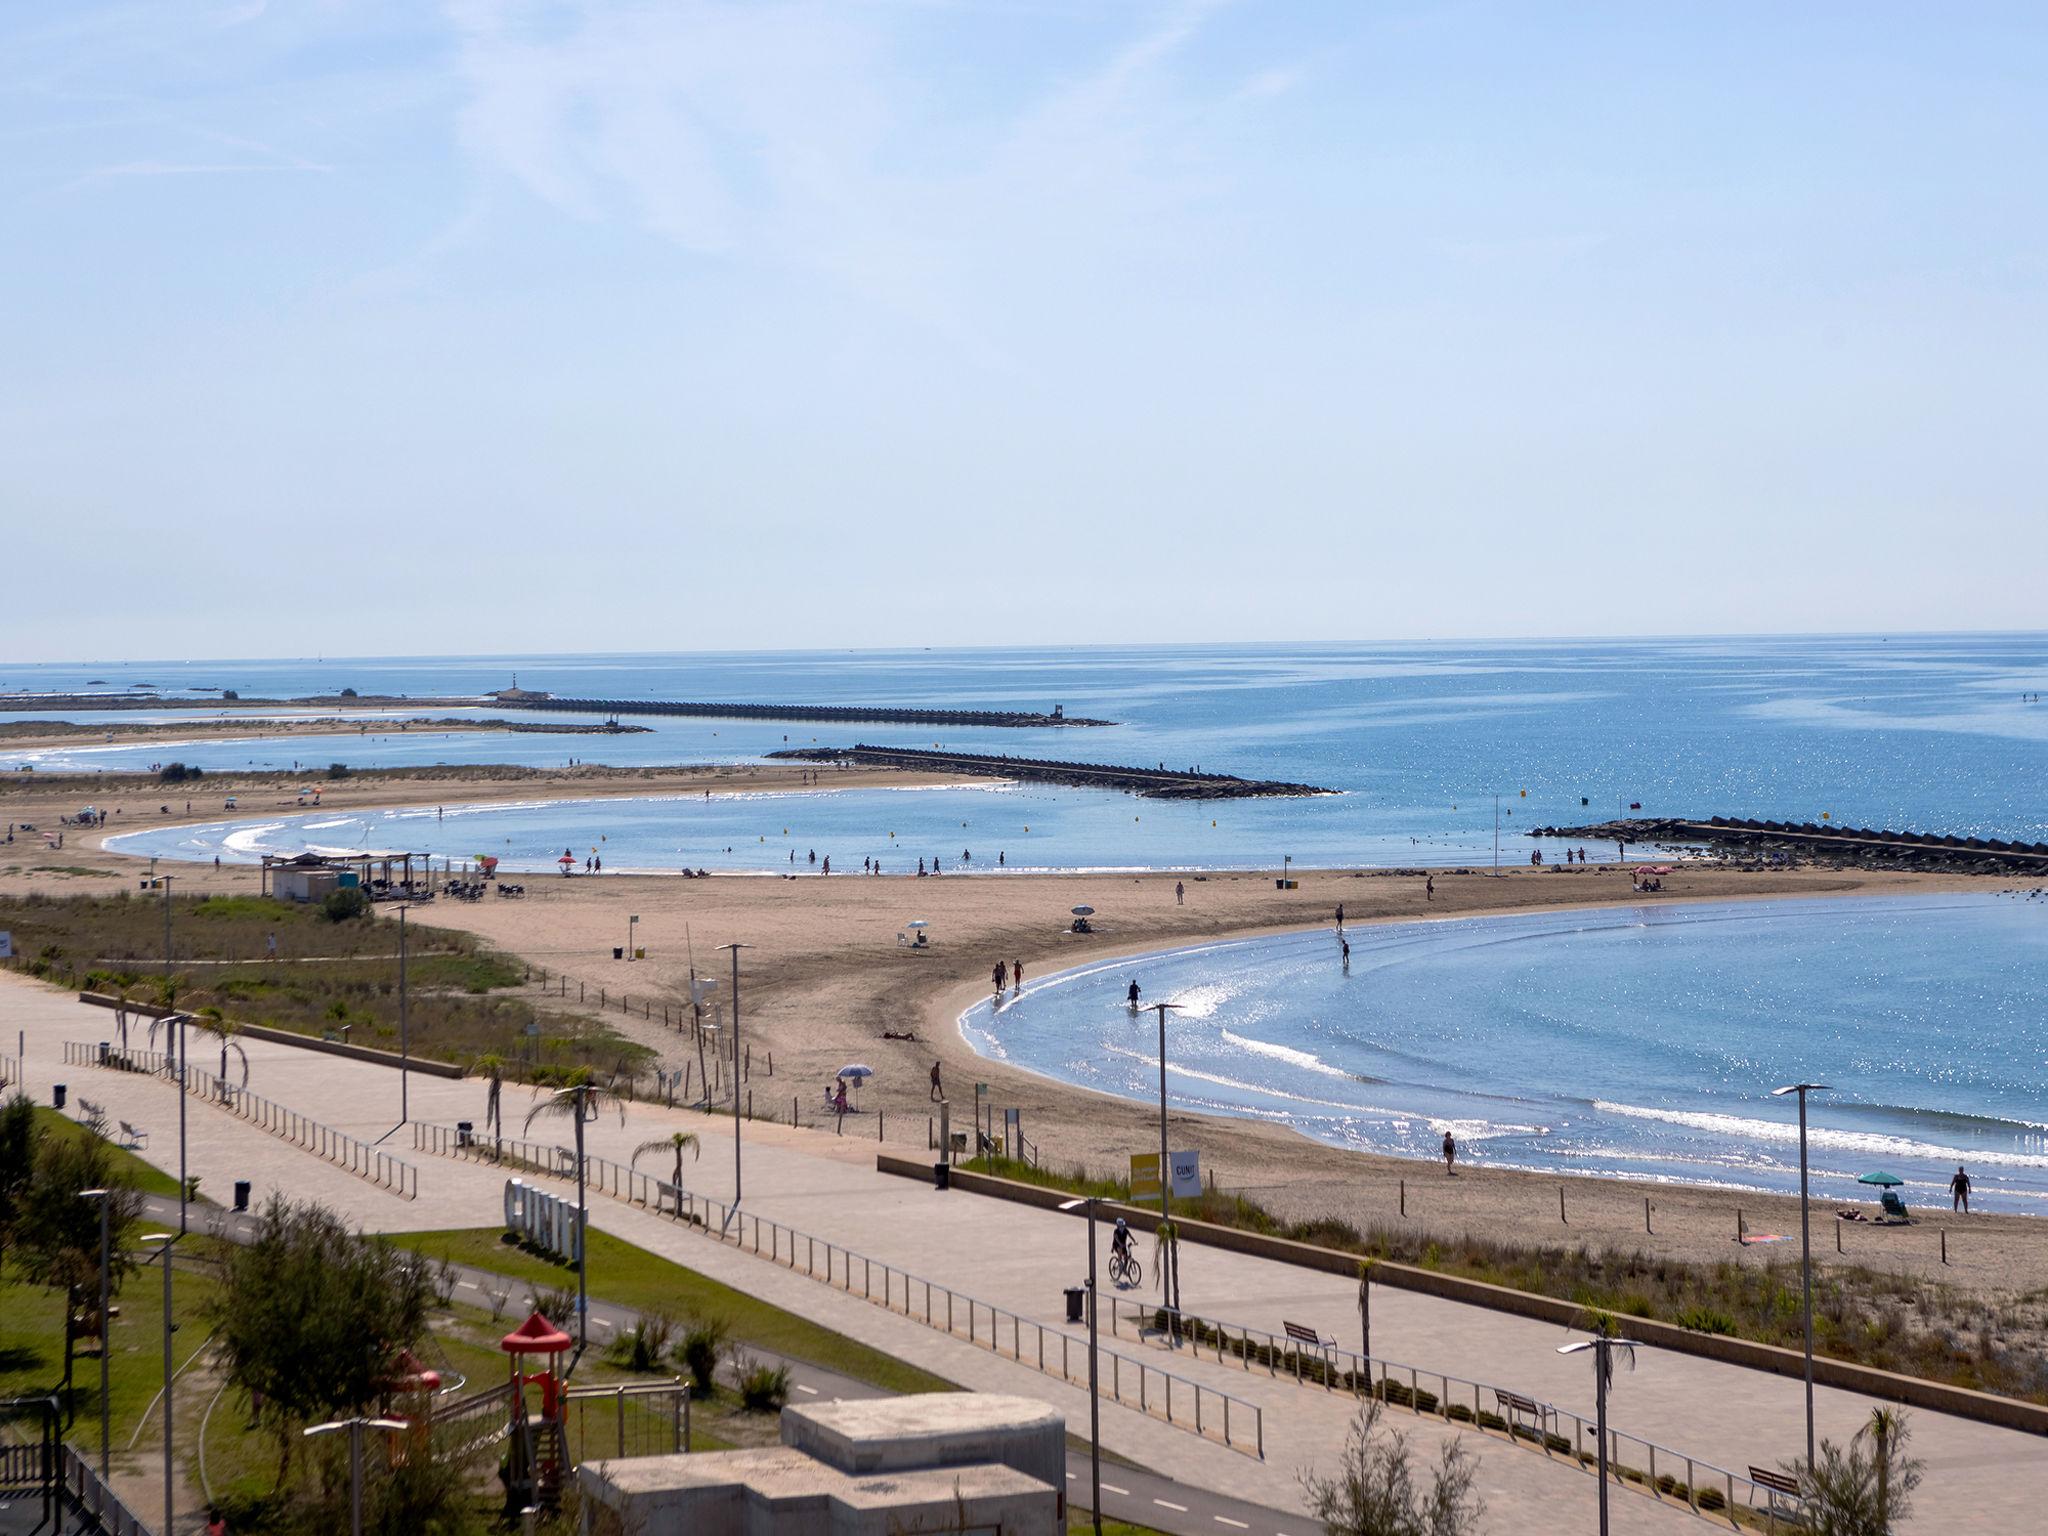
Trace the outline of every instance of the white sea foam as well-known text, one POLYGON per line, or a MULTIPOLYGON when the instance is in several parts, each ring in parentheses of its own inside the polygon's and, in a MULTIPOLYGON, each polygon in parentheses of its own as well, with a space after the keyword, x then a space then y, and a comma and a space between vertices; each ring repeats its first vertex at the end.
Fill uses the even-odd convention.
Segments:
MULTIPOLYGON (((1884 1133, 1848 1131, 1809 1123, 1808 1137, 1810 1145, 1869 1157, 1924 1158, 1945 1162, 1963 1162, 2048 1170, 2048 1156, 2034 1156, 1977 1148, 1965 1149, 1884 1133)), ((1595 1100, 1596 1110, 1631 1119, 1654 1121, 1723 1136, 1784 1144, 1797 1144, 1797 1124, 1720 1113, 1668 1110, 1595 1100)))
POLYGON ((1314 1053, 1238 1035, 1227 1028, 1219 1032, 1224 1041, 1250 1052, 1333 1077, 1351 1078, 1355 1075, 1325 1061, 1314 1053))

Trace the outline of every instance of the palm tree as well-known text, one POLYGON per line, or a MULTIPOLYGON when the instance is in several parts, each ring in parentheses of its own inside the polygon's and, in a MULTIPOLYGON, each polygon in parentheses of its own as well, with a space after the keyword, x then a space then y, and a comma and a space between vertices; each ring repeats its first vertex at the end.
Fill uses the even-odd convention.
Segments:
POLYGON ((223 1098, 227 1097, 228 1059, 231 1051, 241 1063, 240 1089, 246 1092, 249 1076, 249 1062, 245 1051, 233 1038, 241 1032, 241 1026, 225 1018, 217 1008, 207 1008, 193 1019, 199 1029, 218 1038, 220 1045, 219 1078, 223 1098))
POLYGON ((637 1147, 632 1155, 631 1165, 635 1167, 642 1154, 672 1150, 674 1163, 672 1184, 680 1201, 682 1178, 682 1154, 686 1148, 696 1156, 701 1156, 699 1137, 693 1133, 678 1131, 664 1137, 644 1142, 637 1147))
MULTIPOLYGON (((574 1126, 577 1205, 578 1349, 563 1374, 565 1379, 571 1374, 587 1343, 588 1316, 587 1303, 587 1195, 584 1124, 594 1119, 599 1103, 607 1097, 618 1098, 612 1086, 595 1084, 586 1078, 536 1101, 527 1114, 524 1128, 530 1130, 535 1120, 544 1116, 569 1118, 574 1126)), ((624 1105, 619 1103, 620 1121, 624 1124, 624 1105)))
POLYGON ((502 1087, 507 1064, 502 1057, 494 1053, 486 1053, 477 1057, 471 1064, 470 1071, 481 1074, 488 1080, 485 1120, 493 1135, 495 1150, 502 1137, 502 1087))

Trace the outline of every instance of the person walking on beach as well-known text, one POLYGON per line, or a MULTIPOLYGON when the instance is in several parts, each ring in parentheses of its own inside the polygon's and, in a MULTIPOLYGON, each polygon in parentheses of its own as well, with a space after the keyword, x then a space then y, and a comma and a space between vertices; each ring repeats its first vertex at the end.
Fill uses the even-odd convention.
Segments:
POLYGON ((1014 989, 1021 995, 1023 981, 1023 968, 1021 960, 1012 960, 1011 965, 1011 970, 1014 989))
POLYGON ((1952 1210, 1967 1214, 1969 1209, 1969 1197, 1971 1186, 1971 1181, 1964 1167, 1959 1165, 1949 1184, 1952 1195, 1952 1210))
POLYGON ((996 999, 1000 999, 1007 987, 1007 971, 1005 963, 999 960, 995 965, 992 972, 992 978, 996 999))
POLYGON ((847 1092, 845 1079, 838 1080, 833 1102, 834 1108, 841 1126, 848 1109, 847 1092))
POLYGON ((1128 1004, 1131 1011, 1136 1012, 1139 1007, 1141 992, 1139 984, 1134 978, 1129 985, 1127 994, 1128 1004))
POLYGON ((1434 892, 1434 885, 1433 874, 1426 877, 1426 901, 1433 902, 1434 892))
POLYGON ((1445 1164, 1447 1176, 1454 1176, 1454 1164, 1457 1151, 1457 1147, 1454 1137, 1447 1128, 1442 1143, 1442 1153, 1445 1164))
POLYGON ((939 1060, 935 1060, 930 1072, 930 1101, 936 1102, 944 1099, 941 1077, 941 1064, 939 1060))
POLYGON ((1185 886, 1183 882, 1177 881, 1175 886, 1176 904, 1178 906, 1184 905, 1185 886))
POLYGON ((1342 903, 1337 903, 1335 910, 1335 924, 1340 933, 1344 925, 1344 908, 1342 903))

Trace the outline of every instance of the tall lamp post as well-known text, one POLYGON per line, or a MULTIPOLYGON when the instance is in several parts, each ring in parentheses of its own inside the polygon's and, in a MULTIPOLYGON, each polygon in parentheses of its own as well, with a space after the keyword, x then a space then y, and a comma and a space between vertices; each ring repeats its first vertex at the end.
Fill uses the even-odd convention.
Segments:
POLYGON ((186 1094, 187 1071, 185 1029, 192 1015, 182 1012, 173 1012, 162 1017, 159 1021, 166 1029, 167 1059, 179 1092, 179 1154, 180 1236, 188 1230, 188 1193, 190 1186, 187 1163, 186 1094))
POLYGON ((174 1434, 173 1399, 174 1371, 172 1351, 173 1313, 172 1248, 178 1240, 178 1234, 158 1233, 144 1236, 141 1240, 145 1245, 156 1245, 163 1270, 162 1358, 164 1426, 163 1469, 164 1533, 174 1532, 174 1434))
MULTIPOLYGON (((1170 1003, 1157 1003, 1151 1006, 1158 1016, 1160 1136, 1159 1170, 1161 1219, 1163 1224, 1170 1223, 1171 1166, 1168 1142, 1166 1058, 1166 1016, 1169 1011, 1177 1011, 1181 1005, 1170 1003)), ((1164 1290, 1166 1277, 1162 1275, 1163 1299, 1177 1298, 1177 1240, 1165 1245, 1163 1251, 1173 1265, 1176 1283, 1173 1291, 1164 1290)))
POLYGON ((344 1430, 348 1431, 350 1444, 351 1536, 363 1536, 361 1444, 362 1432, 365 1427, 397 1431, 412 1427, 407 1422, 394 1419, 357 1417, 308 1427, 302 1431, 303 1436, 312 1437, 344 1430))
POLYGON ((1807 1096, 1811 1091, 1828 1091, 1831 1085, 1802 1082, 1774 1089, 1773 1096, 1797 1095, 1799 1112, 1800 1182, 1804 1357, 1804 1380, 1806 1435, 1806 1465, 1810 1472, 1814 1465, 1815 1441, 1812 1296, 1810 1243, 1807 1096))
POLYGON ((401 1126, 409 1122, 409 1099, 408 1095, 409 1051, 408 949, 406 915, 409 910, 409 904, 400 904, 397 908, 399 931, 399 1001, 401 1050, 400 1073, 401 1097, 401 1126))
POLYGON ((1558 1348, 1559 1354, 1570 1354, 1587 1350, 1595 1350, 1596 1392, 1596 1432, 1598 1440, 1598 1516, 1600 1536, 1608 1536, 1609 1526, 1608 1503, 1608 1446, 1606 1405, 1608 1384, 1612 1375, 1612 1355, 1615 1350, 1625 1351, 1633 1366, 1635 1343, 1623 1339, 1603 1336, 1569 1343, 1558 1348))
POLYGON ((1090 1437, 1091 1465, 1091 1509, 1094 1533, 1099 1536, 1102 1530, 1099 1420, 1097 1286, 1096 1241, 1095 1237, 1097 1197, 1084 1197, 1062 1203, 1059 1209, 1065 1212, 1085 1207, 1088 1230, 1089 1263, 1087 1287, 1089 1335, 1090 1437))
POLYGON ((733 1100, 735 1171, 735 1195, 732 1209, 736 1216, 742 1197, 741 1128, 741 1081, 742 1063, 740 1029, 739 951, 756 947, 736 941, 718 947, 731 953, 733 1100))
POLYGON ((97 1200, 99 1204, 100 1232, 99 1277, 100 1401, 100 1477, 103 1484, 108 1482, 110 1475, 109 1375, 110 1342, 108 1336, 108 1317, 110 1301, 110 1189, 96 1188, 79 1191, 80 1198, 97 1200))

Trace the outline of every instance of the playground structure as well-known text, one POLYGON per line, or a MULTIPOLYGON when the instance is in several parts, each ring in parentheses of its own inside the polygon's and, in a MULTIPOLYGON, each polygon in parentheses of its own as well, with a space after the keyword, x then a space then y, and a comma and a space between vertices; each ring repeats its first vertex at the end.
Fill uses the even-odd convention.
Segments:
POLYGON ((571 1464, 565 1423, 563 1382, 554 1360, 572 1347, 574 1341, 535 1310, 527 1320, 501 1340, 500 1346, 511 1358, 509 1432, 505 1478, 508 1516, 537 1504, 553 1504, 559 1497, 565 1470, 571 1464), (531 1411, 528 1390, 539 1388, 539 1412, 531 1411), (528 1370, 525 1363, 530 1356, 544 1361, 539 1369, 528 1370))

